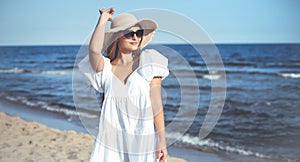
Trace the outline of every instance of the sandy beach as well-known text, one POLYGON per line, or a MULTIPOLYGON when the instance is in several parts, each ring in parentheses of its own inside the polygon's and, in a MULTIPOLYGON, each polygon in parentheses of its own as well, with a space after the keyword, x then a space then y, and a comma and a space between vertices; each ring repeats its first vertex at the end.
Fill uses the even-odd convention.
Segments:
POLYGON ((36 122, 29 122, 25 121, 19 117, 11 117, 1 112, 0 115, 0 129, 1 133, 0 138, 1 139, 0 146, 1 150, 0 155, 0 161, 88 161, 91 151, 93 144, 94 137, 90 135, 82 133, 78 133, 74 131, 61 131, 57 129, 50 128, 46 126, 36 122))
MULTIPOLYGON (((10 162, 21 161, 43 161, 47 162, 58 161, 89 161, 89 157, 91 153, 93 145, 94 136, 87 134, 83 133, 79 133, 71 130, 65 131, 57 130, 59 129, 50 128, 42 124, 35 122, 28 122, 24 120, 19 117, 13 117, 9 116, 2 112, 0 112, 0 132, 1 130, 0 139, 0 150, 1 148, 0 157, 0 161, 10 162)), ((186 160, 171 157, 167 160, 170 162, 183 162, 186 160)))

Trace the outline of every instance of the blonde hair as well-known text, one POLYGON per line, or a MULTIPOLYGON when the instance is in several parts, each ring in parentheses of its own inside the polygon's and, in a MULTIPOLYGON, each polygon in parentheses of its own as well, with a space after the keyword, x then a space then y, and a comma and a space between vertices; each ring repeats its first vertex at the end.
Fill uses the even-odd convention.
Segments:
POLYGON ((107 55, 110 60, 113 61, 117 56, 119 50, 118 43, 118 39, 116 40, 110 45, 108 47, 105 52, 106 52, 107 55))

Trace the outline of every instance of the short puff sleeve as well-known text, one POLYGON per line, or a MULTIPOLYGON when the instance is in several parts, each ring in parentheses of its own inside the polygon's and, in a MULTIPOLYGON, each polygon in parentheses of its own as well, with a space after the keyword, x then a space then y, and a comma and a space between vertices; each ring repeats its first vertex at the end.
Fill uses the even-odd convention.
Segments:
POLYGON ((150 82, 154 77, 159 76, 157 77, 162 77, 162 79, 165 79, 169 74, 168 63, 168 59, 160 53, 157 51, 153 49, 147 49, 143 51, 140 56, 140 65, 138 70, 137 71, 146 81, 150 82))
POLYGON ((93 69, 91 64, 90 63, 89 56, 87 55, 84 59, 79 62, 78 67, 80 72, 87 80, 89 85, 99 92, 102 93, 104 92, 104 88, 105 78, 106 78, 108 74, 107 73, 111 65, 110 63, 110 59, 105 57, 103 57, 104 61, 104 64, 103 71, 99 72, 97 72, 93 69))

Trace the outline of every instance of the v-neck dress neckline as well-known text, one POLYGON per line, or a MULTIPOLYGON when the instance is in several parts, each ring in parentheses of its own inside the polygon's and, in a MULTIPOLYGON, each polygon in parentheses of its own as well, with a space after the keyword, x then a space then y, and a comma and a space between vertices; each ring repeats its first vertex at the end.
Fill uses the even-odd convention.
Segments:
POLYGON ((114 73, 112 67, 113 69, 113 66, 110 61, 110 72, 111 72, 113 77, 117 79, 123 86, 127 86, 127 84, 132 76, 132 74, 133 76, 140 67, 140 63, 141 65, 140 58, 139 60, 138 67, 137 67, 128 75, 124 81, 123 81, 114 73))

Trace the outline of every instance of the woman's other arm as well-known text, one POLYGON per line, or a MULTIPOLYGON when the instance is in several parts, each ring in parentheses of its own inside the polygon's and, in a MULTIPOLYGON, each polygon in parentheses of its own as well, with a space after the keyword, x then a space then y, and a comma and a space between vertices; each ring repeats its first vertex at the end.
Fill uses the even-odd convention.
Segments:
POLYGON ((150 86, 150 96, 153 112, 154 118, 154 122, 156 130, 159 136, 159 144, 157 152, 157 157, 159 160, 159 162, 164 162, 168 155, 166 144, 165 132, 164 113, 163 109, 161 93, 161 89, 162 79, 160 78, 155 78, 151 81, 150 86))

